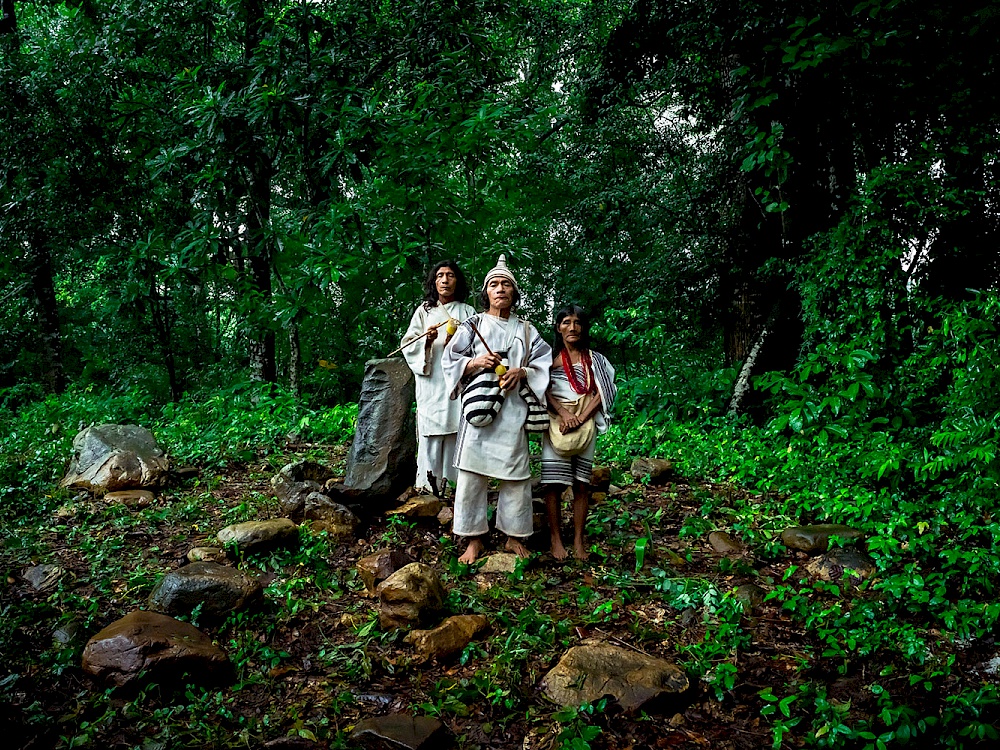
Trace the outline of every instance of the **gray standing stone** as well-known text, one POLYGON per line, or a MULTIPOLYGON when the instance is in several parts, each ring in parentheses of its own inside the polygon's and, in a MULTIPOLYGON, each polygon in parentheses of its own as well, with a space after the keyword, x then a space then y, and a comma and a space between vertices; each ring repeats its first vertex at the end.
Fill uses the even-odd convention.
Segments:
POLYGON ((298 526, 288 518, 280 518, 263 521, 250 521, 231 525, 219 531, 217 537, 220 544, 224 546, 234 543, 242 552, 256 552, 295 542, 298 538, 298 526))
POLYGON ((359 405, 357 427, 348 458, 345 486, 348 492, 362 493, 364 499, 394 497, 412 482, 416 469, 416 430, 412 407, 415 395, 413 375, 403 358, 369 360, 366 365, 359 405))
POLYGON ((212 562, 196 562, 166 574, 149 595, 149 605, 152 610, 174 616, 191 614, 196 607, 201 606, 201 615, 206 619, 222 619, 231 612, 241 609, 262 597, 262 586, 258 580, 235 568, 212 562))
POLYGON ((366 747, 381 750, 436 750, 446 745, 448 741, 445 727, 440 721, 431 717, 394 714, 386 716, 368 718, 363 720, 356 725, 351 735, 352 740, 363 743, 366 747))
POLYGON ((445 596, 445 590, 436 572, 426 564, 416 562, 407 565, 395 572, 378 585, 376 591, 380 604, 379 614, 381 627, 385 629, 403 627, 420 623, 441 609, 445 596))
POLYGON ((542 688, 550 699, 562 706, 576 706, 595 701, 606 695, 612 695, 626 712, 636 711, 649 701, 663 694, 681 694, 689 688, 689 681, 683 670, 667 661, 606 643, 592 641, 569 649, 556 666, 543 679, 542 688))
POLYGON ((829 539, 834 536, 840 538, 846 543, 854 544, 863 537, 863 532, 845 525, 835 524, 820 524, 787 528, 781 535, 782 542, 788 547, 810 553, 827 551, 829 544, 829 539))
POLYGON ((76 435, 73 442, 74 456, 66 476, 60 484, 64 487, 75 487, 88 490, 110 492, 118 490, 157 487, 165 480, 169 470, 169 461, 166 455, 158 446, 151 432, 139 426, 106 424, 87 428, 76 435))
POLYGON ((185 675, 202 683, 215 684, 232 676, 227 657, 207 636, 192 625, 158 613, 135 611, 106 627, 89 640, 83 651, 82 666, 85 673, 116 686, 122 686, 132 682, 143 673, 148 681, 164 684, 172 682, 185 675))

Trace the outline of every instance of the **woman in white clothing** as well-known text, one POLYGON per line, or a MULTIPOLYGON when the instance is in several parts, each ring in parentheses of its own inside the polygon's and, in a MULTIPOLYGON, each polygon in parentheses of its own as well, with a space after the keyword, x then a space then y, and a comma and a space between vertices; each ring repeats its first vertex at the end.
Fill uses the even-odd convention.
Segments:
POLYGON ((452 260, 438 262, 431 270, 425 281, 425 299, 413 314, 408 328, 401 341, 406 362, 414 373, 417 410, 417 471, 414 488, 440 495, 445 491, 448 482, 454 483, 457 477, 454 465, 454 449, 460 417, 460 404, 451 399, 442 366, 443 349, 448 342, 447 325, 450 319, 460 323, 476 312, 465 300, 468 296, 468 288, 463 272, 452 260), (406 346, 409 342, 426 333, 421 342, 406 346))
POLYGON ((454 399, 460 398, 463 387, 476 377, 502 364, 507 370, 498 378, 503 397, 500 408, 489 424, 477 427, 465 419, 460 420, 455 459, 458 474, 455 502, 454 533, 470 539, 459 561, 467 564, 474 562, 484 550, 483 538, 489 531, 487 521, 487 484, 490 477, 500 480, 496 527, 508 536, 507 549, 522 557, 529 554, 524 542, 533 532, 528 443, 524 425, 528 412, 527 405, 519 393, 520 384, 524 381, 543 403, 548 384, 551 349, 533 326, 513 313, 520 296, 517 283, 501 254, 497 266, 486 275, 480 299, 487 312, 472 316, 463 323, 445 350, 444 371, 454 399))

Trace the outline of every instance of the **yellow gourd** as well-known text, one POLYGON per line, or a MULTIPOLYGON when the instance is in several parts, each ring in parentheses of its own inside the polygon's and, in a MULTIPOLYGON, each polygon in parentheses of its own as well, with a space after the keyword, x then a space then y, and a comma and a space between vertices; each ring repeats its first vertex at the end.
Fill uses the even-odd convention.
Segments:
POLYGON ((457 328, 457 321, 454 319, 449 319, 449 320, 446 326, 446 331, 447 335, 451 336, 456 332, 457 328))
POLYGON ((495 373, 500 377, 501 377, 507 372, 507 368, 501 364, 498 364, 495 369, 495 373))

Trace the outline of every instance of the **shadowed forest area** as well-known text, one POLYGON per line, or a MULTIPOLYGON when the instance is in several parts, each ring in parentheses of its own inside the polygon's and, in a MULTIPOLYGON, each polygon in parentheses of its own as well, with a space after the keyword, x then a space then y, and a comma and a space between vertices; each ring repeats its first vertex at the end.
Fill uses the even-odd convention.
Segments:
POLYGON ((1000 252, 1000 3, 996 0, 509 0, 176 0, 0 1, 0 466, 0 727, 18 748, 355 747, 378 741, 355 733, 368 718, 398 712, 441 720, 444 733, 423 746, 504 749, 992 747, 1000 737, 1000 516, 1000 252), (259 603, 217 621, 185 615, 229 656, 230 681, 115 689, 83 673, 80 657, 90 636, 145 603, 156 583, 227 525, 283 515, 270 481, 289 462, 316 461, 341 476, 355 427, 365 362, 395 350, 434 262, 457 260, 476 291, 502 252, 521 285, 521 313, 552 341, 553 311, 574 302, 591 312, 593 345, 616 366, 619 391, 612 428, 599 440, 597 463, 610 468, 610 486, 594 497, 587 521, 590 561, 558 563, 544 552, 499 574, 463 566, 446 523, 372 511, 349 540, 304 522, 292 547, 230 558, 264 585, 259 603), (441 575, 444 614, 483 614, 489 625, 457 654, 421 661, 401 630, 383 627, 356 564, 381 549, 403 552, 441 575), (561 707, 539 687, 565 651, 594 637, 677 664, 690 687, 635 711, 608 697, 561 707), (78 431, 104 423, 143 425, 170 456, 171 478, 140 508, 60 487, 78 431), (872 570, 818 576, 782 532, 799 524, 847 524, 872 570), (672 462, 664 478, 631 467, 647 456, 672 462))

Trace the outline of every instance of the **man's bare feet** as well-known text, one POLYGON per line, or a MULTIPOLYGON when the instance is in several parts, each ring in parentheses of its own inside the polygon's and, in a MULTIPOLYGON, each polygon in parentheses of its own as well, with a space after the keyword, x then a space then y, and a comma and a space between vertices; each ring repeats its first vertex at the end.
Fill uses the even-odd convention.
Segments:
POLYGON ((458 562, 465 564, 471 564, 475 562, 483 551, 485 546, 479 537, 473 537, 469 542, 463 554, 458 558, 458 562))
POLYGON ((551 553, 554 559, 558 561, 564 560, 568 557, 568 553, 563 544, 560 538, 557 537, 552 539, 551 546, 551 553))
POLYGON ((511 552, 515 553, 520 558, 526 558, 530 557, 531 553, 520 540, 515 537, 508 537, 506 544, 506 549, 511 552))
POLYGON ((574 543, 574 558, 580 561, 585 561, 589 559, 589 554, 582 540, 579 540, 574 543))

